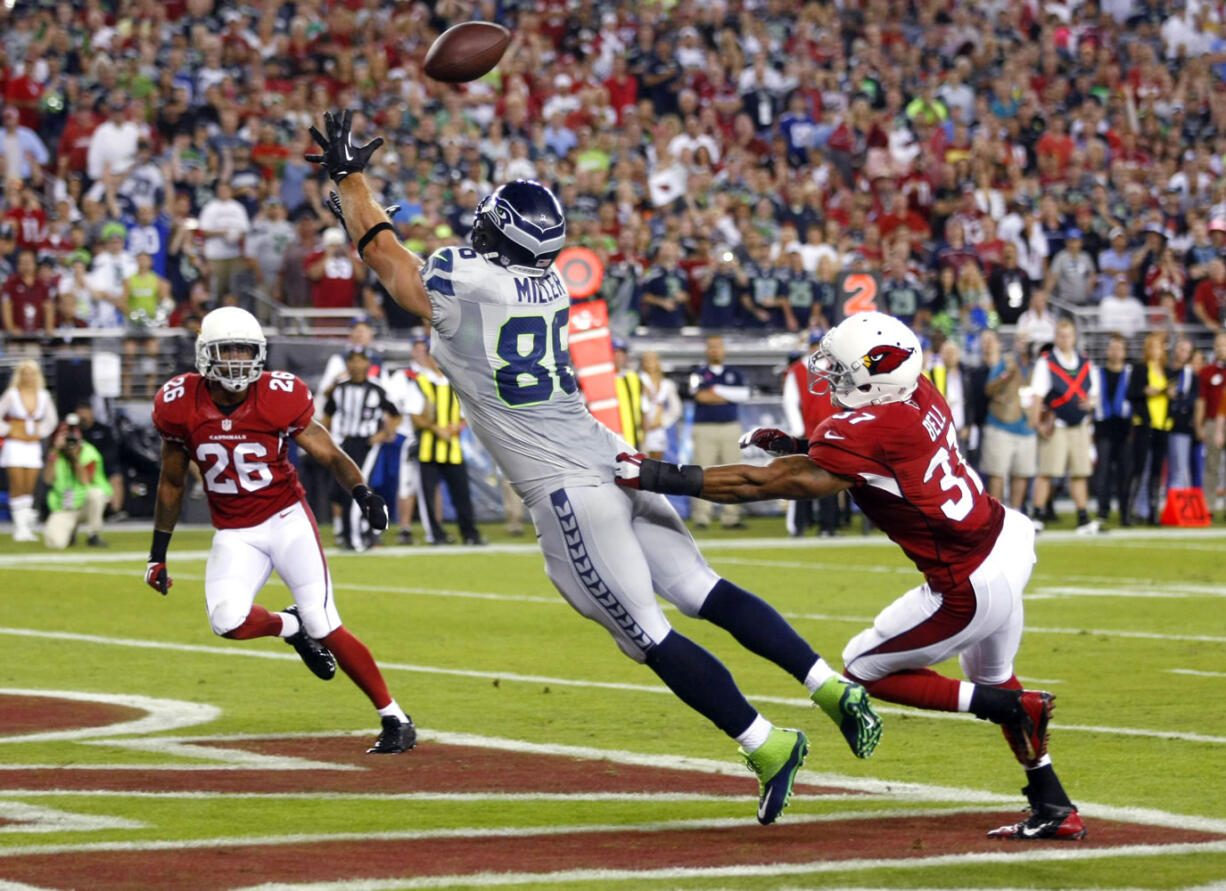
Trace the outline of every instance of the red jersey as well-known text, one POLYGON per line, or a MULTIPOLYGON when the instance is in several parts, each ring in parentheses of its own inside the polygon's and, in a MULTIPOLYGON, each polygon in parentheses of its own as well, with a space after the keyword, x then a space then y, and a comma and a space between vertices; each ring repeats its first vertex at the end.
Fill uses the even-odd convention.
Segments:
POLYGON ((51 298, 51 293, 47 284, 37 278, 27 285, 18 274, 14 274, 7 279, 0 291, 0 302, 11 305, 15 333, 24 333, 29 334, 43 331, 45 323, 45 305, 51 298))
POLYGON ((1004 507, 987 493, 980 478, 963 460, 948 405, 932 383, 922 376, 913 395, 905 401, 839 413, 821 423, 812 435, 808 457, 830 473, 855 480, 851 495, 867 516, 904 550, 936 592, 947 594, 963 584, 990 553, 1003 527, 1004 507))
POLYGON ((291 373, 266 371, 248 390, 247 398, 227 414, 214 403, 203 376, 193 372, 175 377, 161 387, 154 401, 153 424, 164 439, 182 444, 199 467, 215 528, 249 528, 305 499, 305 493, 287 456, 288 439, 309 426, 314 414, 314 401, 307 385, 291 373))
POLYGON ((1205 400, 1205 420, 1214 419, 1221 413, 1220 409, 1226 405, 1226 358, 1213 363, 1203 366, 1200 371, 1199 395, 1205 400))
POLYGON ((800 397, 800 411, 804 426, 806 438, 810 435, 821 422, 840 411, 834 406, 829 394, 817 395, 809 390, 808 360, 807 356, 793 362, 787 373, 794 377, 800 397))
POLYGON ((305 266, 309 269, 322 259, 325 261, 323 275, 320 279, 311 281, 311 291, 312 305, 317 308, 347 308, 357 305, 359 293, 355 265, 350 255, 330 256, 324 251, 318 251, 306 257, 305 266))

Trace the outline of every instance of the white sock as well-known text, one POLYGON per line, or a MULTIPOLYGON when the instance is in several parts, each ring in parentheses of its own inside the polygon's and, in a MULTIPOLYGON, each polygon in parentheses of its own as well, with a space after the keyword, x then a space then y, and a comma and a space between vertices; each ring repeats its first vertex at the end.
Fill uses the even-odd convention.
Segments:
POLYGON ((819 656, 817 660, 810 669, 805 679, 804 683, 806 688, 811 694, 821 687, 829 678, 837 674, 823 658, 819 656))
POLYGON ((386 716, 396 716, 401 723, 409 723, 408 717, 394 699, 388 705, 376 711, 381 717, 386 716))
POLYGON ((34 502, 33 495, 14 496, 10 502, 10 507, 15 511, 27 509, 32 507, 34 502))
POLYGON ((1052 762, 1049 754, 1044 754, 1034 765, 1024 768, 1028 771, 1036 770, 1043 767, 1049 766, 1052 762))
POLYGON ((767 740, 773 726, 767 719, 758 714, 745 731, 735 739, 747 753, 752 753, 762 746, 767 740))
POLYGON ((957 710, 960 712, 969 712, 971 708, 971 701, 975 688, 975 684, 965 681, 959 683, 958 705, 957 710))
POLYGON ((282 619, 282 628, 279 634, 280 638, 286 638, 295 634, 301 629, 301 622, 295 615, 285 612, 278 612, 277 615, 282 619))

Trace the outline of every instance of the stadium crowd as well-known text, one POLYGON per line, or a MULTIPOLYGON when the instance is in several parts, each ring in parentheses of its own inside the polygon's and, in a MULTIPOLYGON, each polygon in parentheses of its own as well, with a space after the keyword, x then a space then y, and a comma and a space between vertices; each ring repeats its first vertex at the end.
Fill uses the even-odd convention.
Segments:
MULTIPOLYGON (((208 307, 237 302, 271 322, 278 308, 360 308, 382 331, 408 331, 422 324, 385 297, 326 208, 328 181, 302 156, 312 148, 306 128, 330 108, 355 109, 354 138, 388 140, 369 176, 408 245, 422 253, 466 239, 478 199, 507 179, 537 178, 554 188, 568 212, 569 242, 594 249, 605 268, 601 291, 617 335, 684 327, 771 333, 826 329, 865 300, 911 324, 939 358, 947 341, 986 379, 993 360, 985 333, 1004 325, 1030 352, 1005 349, 1025 369, 1056 339, 1058 318, 1121 334, 1128 361, 1141 361, 1144 335, 1157 330, 1164 354, 1190 335, 1188 366, 1199 372, 1226 362, 1207 348, 1226 315, 1226 29, 1223 4, 1201 0, 1072 0, 1068 3, 890 0, 634 3, 338 0, 236 4, 199 0, 17 3, 0 8, 3 194, 0 206, 0 309, 9 353, 58 342, 78 329, 126 327, 124 393, 141 392, 136 360, 158 354, 157 327, 194 329, 208 307), (468 18, 502 22, 513 42, 496 71, 458 88, 422 76, 424 51, 441 29, 468 18)), ((1212 451, 1220 375, 1190 431, 1212 451)))

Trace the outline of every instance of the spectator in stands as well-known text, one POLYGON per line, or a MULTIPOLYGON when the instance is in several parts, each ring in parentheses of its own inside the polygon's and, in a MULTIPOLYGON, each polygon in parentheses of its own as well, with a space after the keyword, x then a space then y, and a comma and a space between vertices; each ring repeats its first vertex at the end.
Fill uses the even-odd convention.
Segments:
POLYGON ((1092 260, 1083 250, 1083 233, 1076 227, 1065 230, 1065 247, 1054 256, 1047 274, 1046 286, 1052 298, 1073 306, 1083 306, 1093 303, 1096 271, 1092 260))
POLYGON ((340 228, 330 227, 324 231, 320 241, 321 249, 306 258, 307 275, 311 282, 311 305, 318 309, 352 308, 356 310, 359 306, 359 281, 365 274, 365 268, 350 245, 347 236, 340 228))
POLYGON ((1017 334, 1029 343, 1040 346, 1054 342, 1057 319, 1048 307, 1048 294, 1045 287, 1036 287, 1032 294, 1030 307, 1019 318, 1017 324, 1017 334))
POLYGON ((2 112, 3 133, 0 137, 0 152, 3 156, 3 172, 5 181, 41 182, 42 173, 37 169, 49 163, 50 155, 41 138, 33 130, 20 124, 20 116, 16 107, 8 106, 2 112))
POLYGON ((1131 449, 1130 438, 1133 427, 1133 410, 1129 398, 1130 384, 1133 368, 1127 361, 1126 337, 1114 332, 1108 339, 1105 363, 1096 369, 1099 379, 1094 421, 1094 439, 1097 458, 1095 484, 1099 521, 1108 520, 1113 497, 1118 505, 1121 526, 1132 526, 1132 520, 1129 494, 1131 449))
POLYGON ((26 358, 17 364, 8 387, 0 396, 0 433, 4 438, 0 451, 0 467, 4 467, 8 480, 8 507, 13 520, 13 541, 29 542, 38 540, 35 531, 39 511, 34 505, 34 493, 39 471, 44 465, 42 443, 57 427, 58 418, 53 399, 46 386, 38 361, 26 358))
POLYGON ((770 332, 797 331, 797 323, 783 286, 783 282, 769 256, 769 245, 760 239, 750 250, 751 263, 746 266, 745 273, 748 280, 748 291, 741 297, 742 325, 753 328, 763 328, 770 332))
POLYGON ((1186 273, 1169 243, 1160 252, 1157 262, 1150 266, 1146 273, 1144 280, 1145 301, 1148 306, 1160 308, 1172 319, 1178 322, 1184 322, 1186 306, 1184 299, 1186 273))
POLYGON ((1145 307, 1133 295, 1131 285, 1126 275, 1121 274, 1116 277, 1113 292, 1102 298, 1099 304, 1098 325, 1102 330, 1118 332, 1129 339, 1146 328, 1145 307))
POLYGON ((164 326, 173 305, 168 281, 154 272, 152 266, 153 258, 148 252, 137 255, 137 271, 124 282, 123 306, 127 327, 124 348, 123 398, 131 399, 138 353, 143 352, 144 356, 140 363, 145 373, 146 395, 152 395, 156 391, 158 375, 157 360, 160 342, 151 329, 164 326))
POLYGON ((95 255, 88 281, 95 298, 95 310, 91 324, 95 327, 121 327, 124 323, 125 282, 139 271, 138 262, 125 248, 126 229, 122 224, 111 222, 102 227, 101 234, 105 249, 95 255))
POLYGON ((987 398, 980 465, 983 473, 987 475, 989 493, 1018 510, 1023 508, 1029 486, 1037 471, 1037 439, 1021 395, 1029 380, 1030 368, 1027 359, 1016 351, 1003 353, 999 338, 994 331, 988 330, 981 335, 981 345, 986 376, 984 391, 987 398), (1009 492, 1007 498, 1005 491, 1006 477, 1009 481, 1009 492))
POLYGON ((137 159, 139 141, 147 131, 147 127, 130 119, 128 115, 129 102, 127 94, 117 90, 111 94, 106 103, 107 119, 95 128, 92 134, 87 155, 87 172, 90 180, 100 180, 107 172, 121 179, 137 159))
POLYGON ((1035 400, 1032 406, 1032 422, 1038 431, 1038 469, 1033 498, 1036 512, 1046 506, 1054 483, 1068 473, 1069 491, 1077 511, 1077 533, 1091 535, 1100 532, 1100 523, 1090 518, 1088 511, 1088 481, 1092 471, 1091 448, 1091 421, 1098 395, 1098 381, 1089 358, 1077 350, 1077 328, 1071 319, 1062 319, 1057 323, 1054 347, 1040 357, 1034 369, 1031 385, 1035 400))
POLYGON ((1097 260, 1098 268, 1097 293, 1100 300, 1114 294, 1118 277, 1123 276, 1127 282, 1132 263, 1132 254, 1128 249, 1128 233, 1123 227, 1117 226, 1109 232, 1109 247, 1099 253, 1097 260))
POLYGON ((1192 483, 1192 470, 1195 444, 1201 434, 1195 411, 1196 402, 1199 394, 1199 378, 1193 367, 1194 344, 1186 337, 1179 337, 1175 344, 1172 363, 1168 372, 1169 406, 1171 425, 1168 446, 1167 486, 1168 490, 1191 488, 1192 483))
POLYGON ((1220 258, 1214 258, 1206 264, 1207 274, 1194 289, 1192 303, 1192 313, 1199 322, 1214 332, 1222 330, 1223 319, 1226 315, 1226 263, 1220 258))
POLYGON ((3 322, 4 331, 10 338, 29 338, 53 332, 55 321, 55 305, 46 282, 40 279, 38 275, 35 253, 29 249, 19 252, 16 272, 5 281, 0 293, 0 318, 3 322))
POLYGON ((1201 438, 1205 445, 1204 458, 1203 489, 1207 505, 1211 512, 1216 509, 1218 491, 1226 477, 1223 473, 1223 450, 1216 434, 1216 429, 1222 416, 1222 407, 1226 398, 1226 331, 1219 331, 1214 339, 1213 361, 1201 367, 1196 415, 1200 420, 1201 438))
POLYGON ((281 264, 279 269, 274 293, 278 301, 289 307, 301 308, 311 305, 312 282, 307 272, 309 258, 318 252, 319 219, 310 211, 300 214, 295 222, 295 239, 285 247, 281 264))
POLYGON ((640 312, 643 324, 649 327, 667 329, 678 329, 687 322, 688 277, 678 264, 680 254, 678 245, 669 239, 660 244, 655 263, 643 279, 640 302, 640 312))
POLYGON ((106 506, 113 493, 101 455, 91 443, 83 439, 78 414, 70 413, 56 432, 43 469, 43 481, 48 487, 47 502, 50 512, 44 527, 44 543, 50 550, 66 549, 73 542, 78 527, 83 526, 90 547, 105 547, 106 543, 100 536, 106 506))
POLYGON ((1015 243, 1007 240, 1001 250, 1001 263, 989 274, 988 287, 992 301, 992 306, 996 313, 1000 324, 1016 325, 1022 314, 1029 308, 1032 286, 1030 278, 1018 263, 1018 249, 1015 243))
POLYGON ((1170 393, 1167 371, 1166 333, 1154 330, 1145 339, 1142 360, 1134 366, 1130 380, 1129 400, 1133 409, 1133 425, 1130 490, 1130 514, 1135 518, 1142 507, 1149 526, 1158 526, 1159 508, 1158 498, 1163 464, 1167 455, 1169 432, 1172 425, 1169 413, 1170 393), (1146 497, 1144 504, 1139 503, 1143 484, 1146 497))
MULTIPOLYGON (((278 280, 287 251, 296 238, 295 226, 288 221, 285 207, 278 196, 273 195, 266 198, 252 221, 250 232, 245 241, 244 252, 256 288, 266 299, 275 299, 278 280)), ((272 320, 266 304, 260 302, 258 315, 263 323, 272 320)))
POLYGON ((717 262, 706 266, 698 272, 698 279, 703 292, 699 323, 702 328, 709 330, 729 329, 734 327, 740 312, 741 299, 747 292, 749 281, 734 252, 730 250, 720 252, 717 262))
POLYGON ((210 293, 215 302, 233 290, 233 280, 243 267, 243 241, 250 229, 250 221, 247 210, 242 203, 234 199, 230 182, 224 177, 216 182, 216 196, 202 206, 199 218, 199 233, 204 239, 203 256, 209 267, 210 293))
MULTIPOLYGON (((738 368, 725 366, 726 349, 723 336, 709 336, 706 340, 706 362, 691 374, 689 384, 690 393, 695 402, 692 429, 694 461, 704 466, 736 462, 739 458, 739 440, 741 433, 738 405, 749 398, 749 388, 744 373, 738 368)), ((692 499, 691 517, 696 527, 702 529, 710 524, 713 511, 711 502, 692 499)), ((739 505, 725 504, 720 515, 721 525, 725 528, 738 528, 742 525, 739 505)))

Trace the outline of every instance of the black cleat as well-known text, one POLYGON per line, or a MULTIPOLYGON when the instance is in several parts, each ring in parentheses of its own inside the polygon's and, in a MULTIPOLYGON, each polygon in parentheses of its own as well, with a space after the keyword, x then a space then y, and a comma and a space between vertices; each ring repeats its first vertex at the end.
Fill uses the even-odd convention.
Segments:
POLYGON ((382 716, 382 729, 373 746, 367 749, 367 754, 397 754, 413 749, 416 744, 416 732, 412 719, 408 718, 407 723, 403 723, 394 715, 382 716))
MULTIPOLYGON (((300 627, 298 632, 285 638, 285 642, 293 647, 307 667, 318 677, 323 680, 330 680, 336 674, 336 662, 329 650, 319 642, 307 635, 304 628, 300 627)), ((282 611, 298 617, 298 609, 296 605, 291 605, 282 611)))

